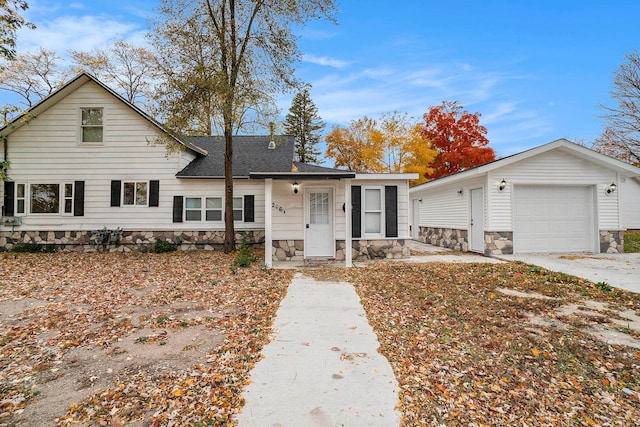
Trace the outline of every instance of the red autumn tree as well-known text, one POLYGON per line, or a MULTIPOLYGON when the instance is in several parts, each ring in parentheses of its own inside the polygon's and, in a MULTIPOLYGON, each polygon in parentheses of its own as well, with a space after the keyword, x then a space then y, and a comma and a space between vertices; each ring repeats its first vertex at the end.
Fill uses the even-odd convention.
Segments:
POLYGON ((464 110, 462 106, 457 102, 444 101, 441 105, 431 107, 428 112, 423 116, 425 121, 422 130, 423 135, 431 142, 433 148, 438 151, 437 156, 429 166, 434 170, 425 177, 434 179, 489 162, 495 160, 495 153, 493 149, 487 146, 489 142, 486 137, 487 129, 479 123, 480 113, 472 114, 464 110))

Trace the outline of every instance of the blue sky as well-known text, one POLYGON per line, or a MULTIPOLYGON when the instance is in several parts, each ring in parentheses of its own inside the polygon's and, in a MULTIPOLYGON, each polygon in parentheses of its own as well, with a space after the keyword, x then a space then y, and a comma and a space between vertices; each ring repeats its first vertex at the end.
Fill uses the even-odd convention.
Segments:
MULTIPOLYGON (((609 94, 615 69, 624 61, 624 55, 640 47, 640 0, 581 1, 565 0, 440 1, 410 0, 395 2, 377 0, 357 1, 342 0, 337 25, 314 21, 300 32, 299 46, 305 56, 298 68, 298 77, 312 84, 311 95, 327 125, 327 131, 334 125, 347 126, 349 121, 365 115, 376 118, 383 113, 398 110, 419 118, 432 106, 447 100, 458 100, 468 111, 482 113, 481 124, 487 127, 490 144, 502 157, 563 137, 573 140, 589 140, 598 136, 603 128, 598 105, 611 103, 609 94)), ((19 32, 18 49, 24 51, 43 46, 64 55, 69 50, 88 50, 105 45, 117 38, 143 44, 147 19, 153 12, 157 1, 127 0, 83 0, 72 2, 31 0, 27 16, 39 29, 19 32)), ((280 104, 284 114, 288 110, 292 95, 281 97, 280 104)))

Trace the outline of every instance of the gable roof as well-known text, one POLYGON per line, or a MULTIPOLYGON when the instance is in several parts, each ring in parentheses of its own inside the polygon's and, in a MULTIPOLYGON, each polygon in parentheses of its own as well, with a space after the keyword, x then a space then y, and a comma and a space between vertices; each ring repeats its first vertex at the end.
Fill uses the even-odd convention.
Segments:
POLYGON ((416 186, 411 188, 412 192, 420 189, 439 186, 476 176, 481 175, 517 162, 554 150, 559 150, 595 164, 614 170, 625 177, 636 177, 640 176, 640 168, 631 165, 575 143, 563 138, 551 142, 510 156, 509 156, 478 166, 448 175, 416 186))
POLYGON ((30 116, 37 116, 47 110, 83 85, 89 82, 93 82, 109 93, 127 106, 158 130, 180 145, 197 153, 206 156, 207 152, 201 148, 177 138, 173 135, 155 120, 138 107, 132 104, 99 80, 94 76, 88 73, 84 72, 79 74, 61 87, 46 97, 42 99, 32 107, 18 116, 0 129, 0 135, 7 136, 23 126, 30 121, 25 119, 30 116))

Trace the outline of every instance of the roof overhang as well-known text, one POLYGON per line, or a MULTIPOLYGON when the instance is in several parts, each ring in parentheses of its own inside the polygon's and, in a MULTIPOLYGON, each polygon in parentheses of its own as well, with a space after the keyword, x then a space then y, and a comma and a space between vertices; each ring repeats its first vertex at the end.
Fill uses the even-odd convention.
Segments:
POLYGON ((459 172, 418 185, 411 188, 409 192, 415 192, 424 189, 434 188, 456 182, 483 175, 498 169, 553 150, 558 150, 589 162, 611 169, 615 171, 624 177, 635 177, 640 176, 640 168, 618 160, 577 144, 565 139, 560 139, 555 141, 479 166, 459 172))
POLYGON ((251 172, 250 177, 254 179, 266 179, 268 178, 278 180, 335 180, 352 178, 356 178, 356 173, 347 171, 343 172, 333 172, 329 173, 325 172, 251 172))
POLYGON ((355 178, 359 180, 414 180, 419 178, 419 173, 357 173, 355 178))

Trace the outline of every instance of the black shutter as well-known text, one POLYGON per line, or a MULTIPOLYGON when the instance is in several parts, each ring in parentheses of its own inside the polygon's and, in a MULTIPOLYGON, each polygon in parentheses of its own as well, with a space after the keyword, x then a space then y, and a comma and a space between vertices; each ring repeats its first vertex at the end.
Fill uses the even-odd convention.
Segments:
POLYGON ((84 181, 75 181, 74 184, 73 215, 76 216, 84 216, 84 191, 85 185, 84 181))
POLYGON ((110 206, 113 207, 118 207, 120 206, 121 194, 121 190, 122 184, 120 180, 112 180, 111 183, 111 202, 110 206))
POLYGON ((151 182, 150 180, 149 197, 149 206, 152 207, 158 207, 159 205, 159 181, 157 180, 152 180, 151 182))
POLYGON ((362 234, 361 233, 361 186, 351 186, 351 202, 352 208, 351 212, 352 228, 352 238, 360 238, 362 234))
POLYGON ((385 186, 385 223, 386 237, 398 237, 397 210, 397 186, 385 186))
POLYGON ((173 222, 175 223, 179 223, 183 222, 183 197, 181 196, 174 196, 173 201, 173 222))
POLYGON ((254 222, 254 199, 255 199, 254 195, 245 195, 244 198, 244 222, 254 222))
POLYGON ((2 215, 9 216, 14 216, 15 212, 14 211, 15 187, 15 182, 5 181, 4 186, 4 214, 2 215))

